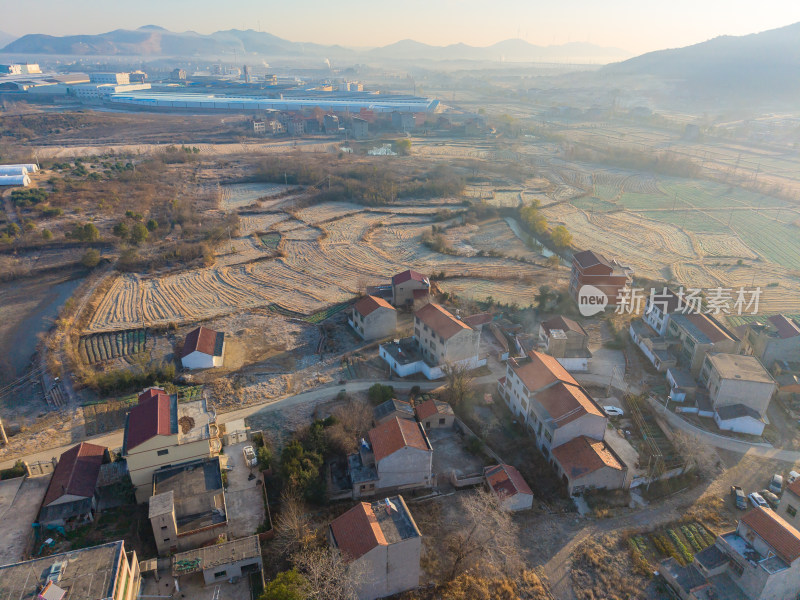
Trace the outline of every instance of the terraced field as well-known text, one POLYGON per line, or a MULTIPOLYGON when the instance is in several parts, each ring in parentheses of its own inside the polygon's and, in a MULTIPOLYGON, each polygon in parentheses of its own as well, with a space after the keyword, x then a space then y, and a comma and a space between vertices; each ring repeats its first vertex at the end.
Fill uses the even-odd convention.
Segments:
POLYGON ((139 329, 109 333, 103 333, 85 336, 81 337, 79 344, 79 352, 83 360, 89 364, 101 362, 117 358, 141 353, 147 350, 147 333, 145 329, 139 329))
MULTIPOLYGON (((127 329, 142 324, 186 323, 251 308, 270 306, 293 315, 310 315, 350 300, 362 286, 382 283, 395 273, 411 267, 425 273, 444 273, 477 282, 497 280, 501 283, 492 295, 500 301, 520 301, 532 286, 553 282, 556 275, 549 269, 504 258, 441 255, 421 245, 420 236, 435 222, 433 218, 401 212, 350 211, 351 207, 338 203, 296 211, 282 219, 275 219, 270 229, 262 234, 262 243, 279 247, 281 256, 272 258, 264 253, 270 251, 250 237, 235 241, 233 252, 228 253, 229 242, 219 246, 223 255, 214 266, 156 278, 122 275, 117 278, 98 306, 87 328, 91 332, 127 329), (259 261, 246 260, 252 252, 263 256, 259 261)), ((522 252, 529 252, 513 235, 504 222, 492 222, 487 233, 479 229, 467 233, 479 243, 489 244, 487 236, 498 235, 522 252)), ((432 206, 419 203, 417 207, 428 208, 432 206)))

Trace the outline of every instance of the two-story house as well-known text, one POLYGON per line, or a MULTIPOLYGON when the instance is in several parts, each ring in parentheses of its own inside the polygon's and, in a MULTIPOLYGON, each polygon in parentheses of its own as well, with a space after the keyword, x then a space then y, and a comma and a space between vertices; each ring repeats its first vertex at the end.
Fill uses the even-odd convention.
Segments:
POLYGON ((215 414, 207 409, 205 400, 178 403, 177 394, 170 395, 160 388, 149 388, 139 395, 138 404, 132 408, 126 417, 122 451, 122 455, 127 461, 129 473, 135 489, 137 503, 146 502, 153 492, 153 473, 162 467, 217 455, 221 449, 215 414))
POLYGON ((392 304, 397 307, 405 306, 409 306, 418 301, 423 301, 428 298, 430 291, 430 278, 410 269, 393 276, 391 281, 392 293, 392 304))
POLYGON ((711 352, 718 352, 734 354, 740 352, 741 340, 711 315, 702 313, 694 313, 686 314, 676 313, 670 316, 667 331, 667 337, 678 341, 677 354, 679 363, 689 370, 693 377, 698 377, 706 355, 711 352))
POLYGON ((707 388, 710 401, 715 410, 725 406, 743 405, 754 410, 763 418, 770 402, 777 388, 777 384, 769 373, 755 357, 742 355, 717 353, 719 354, 707 354, 700 373, 700 380, 707 388))
POLYGON ((348 456, 348 471, 353 488, 353 497, 369 496, 392 490, 423 488, 433 486, 432 465, 433 449, 421 424, 415 421, 395 416, 370 430, 366 439, 362 441, 358 452, 348 456))
POLYGON ((526 357, 510 359, 507 364, 506 378, 499 391, 516 417, 520 418, 537 440, 537 444, 548 458, 552 449, 582 434, 598 440, 604 440, 607 418, 602 409, 555 358, 532 350, 526 357))
POLYGON ((523 423, 546 458, 550 459, 572 494, 592 488, 611 488, 627 486, 627 468, 622 460, 604 441, 607 419, 603 410, 555 358, 532 350, 525 358, 508 360, 506 376, 500 382, 499 391, 511 410, 523 423))
POLYGON ((742 338, 743 352, 756 356, 766 367, 771 368, 776 361, 800 362, 800 325, 797 320, 781 315, 769 316, 765 321, 748 324, 742 338))
POLYGON ((560 364, 570 371, 587 371, 592 354, 588 348, 588 335, 582 326, 572 319, 560 315, 544 321, 540 325, 538 335, 539 341, 544 347, 546 353, 556 358, 560 364))
POLYGON ((574 253, 573 257, 569 287, 569 294, 577 303, 579 290, 585 285, 591 285, 603 292, 608 298, 608 305, 615 305, 618 298, 625 288, 632 284, 633 269, 622 265, 615 260, 609 261, 602 254, 589 250, 574 253))
POLYGON ((349 324, 363 340, 372 340, 385 338, 393 334, 397 328, 397 310, 385 300, 375 296, 367 295, 356 302, 353 306, 349 324))
POLYGON ((735 530, 719 535, 714 544, 696 554, 692 563, 684 567, 671 558, 661 561, 659 571, 682 600, 708 600, 714 598, 723 598, 753 600, 784 600, 797 597, 800 592, 800 532, 778 514, 767 508, 756 506, 742 517, 735 530))
POLYGON ((436 379, 443 376, 443 367, 450 365, 473 369, 486 364, 486 359, 481 359, 479 355, 481 332, 482 327, 487 321, 487 315, 476 315, 472 321, 455 316, 438 304, 428 303, 414 313, 414 338, 408 338, 381 345, 378 353, 390 366, 393 371, 402 377, 422 372, 428 379, 436 379))
POLYGON ((472 328, 463 320, 455 316, 438 304, 430 303, 415 312, 414 327, 414 336, 424 356, 437 365, 442 365, 447 363, 458 364, 476 363, 478 360, 480 332, 472 328))
POLYGON ((359 600, 373 600, 393 595, 418 587, 421 573, 420 564, 422 536, 402 496, 395 496, 371 503, 361 502, 331 522, 328 529, 329 545, 339 550, 345 560, 354 564, 357 571, 361 574, 357 592, 359 600))

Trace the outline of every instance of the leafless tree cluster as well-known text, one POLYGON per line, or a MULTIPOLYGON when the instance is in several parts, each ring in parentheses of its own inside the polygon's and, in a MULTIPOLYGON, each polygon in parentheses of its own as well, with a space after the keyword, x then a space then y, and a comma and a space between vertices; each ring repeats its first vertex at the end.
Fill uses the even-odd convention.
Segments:
POLYGON ((295 569, 302 574, 306 584, 307 598, 315 600, 354 600, 358 599, 357 588, 366 575, 357 563, 347 561, 339 552, 328 545, 326 540, 322 539, 314 529, 308 510, 297 491, 290 489, 283 492, 281 499, 281 510, 276 520, 276 535, 274 539, 274 546, 283 556, 288 556, 295 569))
POLYGON ((704 442, 698 437, 690 433, 682 431, 675 431, 672 436, 672 442, 678 452, 686 462, 686 470, 694 469, 701 477, 714 477, 721 471, 721 462, 719 457, 715 450, 709 445, 704 442))
POLYGON ((455 406, 463 402, 466 398, 471 388, 472 381, 474 379, 469 370, 466 366, 456 364, 446 363, 442 369, 445 376, 446 384, 446 399, 451 405, 455 406))
POLYGON ((463 529, 451 533, 447 541, 448 556, 447 579, 452 580, 468 569, 484 570, 489 574, 501 574, 510 578, 516 578, 523 570, 523 564, 518 548, 516 527, 509 512, 502 509, 496 496, 483 488, 462 497, 461 506, 467 525, 463 529))

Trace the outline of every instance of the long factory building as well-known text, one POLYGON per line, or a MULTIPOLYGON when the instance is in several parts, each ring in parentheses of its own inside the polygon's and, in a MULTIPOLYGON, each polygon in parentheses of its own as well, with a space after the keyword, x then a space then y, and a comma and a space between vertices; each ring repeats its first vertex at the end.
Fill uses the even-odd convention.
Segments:
POLYGON ((115 104, 146 109, 167 109, 254 111, 274 110, 283 111, 297 111, 317 108, 336 113, 357 113, 363 109, 379 113, 389 113, 394 112, 409 113, 436 112, 439 106, 439 100, 429 98, 412 96, 355 94, 351 97, 345 94, 333 94, 329 96, 315 95, 273 98, 246 96, 207 95, 196 93, 118 93, 109 95, 108 101, 115 104))

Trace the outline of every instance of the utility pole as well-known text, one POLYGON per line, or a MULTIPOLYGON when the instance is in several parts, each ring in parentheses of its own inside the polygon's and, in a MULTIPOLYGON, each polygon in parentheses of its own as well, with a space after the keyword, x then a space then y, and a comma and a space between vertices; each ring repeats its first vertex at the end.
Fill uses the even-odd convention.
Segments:
POLYGON ((0 437, 2 440, 4 446, 8 446, 9 444, 2 421, 2 419, 0 419, 0 437))

